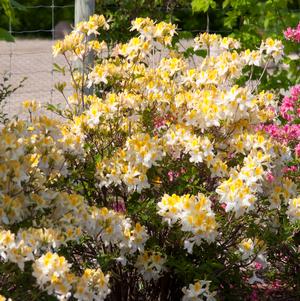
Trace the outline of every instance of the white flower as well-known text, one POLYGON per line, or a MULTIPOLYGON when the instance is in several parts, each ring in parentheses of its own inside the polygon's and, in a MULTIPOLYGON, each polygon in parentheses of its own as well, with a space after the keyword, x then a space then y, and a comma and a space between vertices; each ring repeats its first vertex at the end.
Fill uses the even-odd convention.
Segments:
POLYGON ((255 272, 253 272, 253 276, 252 277, 248 279, 249 284, 251 284, 251 285, 257 282, 263 284, 264 284, 264 280, 258 277, 257 277, 255 272))
POLYGON ((239 245, 239 250, 242 254, 242 259, 247 259, 251 257, 254 253, 254 241, 251 239, 244 239, 239 245))
POLYGON ((164 265, 166 261, 166 256, 164 256, 160 253, 158 252, 144 251, 146 252, 140 254, 137 258, 135 265, 139 272, 146 281, 155 280, 156 280, 161 277, 163 272, 165 269, 164 265))
POLYGON ((182 301, 201 301, 206 300, 213 301, 217 300, 213 297, 216 295, 216 292, 211 292, 210 293, 209 288, 211 281, 199 280, 193 284, 189 284, 189 288, 185 287, 182 290, 184 294, 182 301), (203 299, 204 296, 207 299, 203 299))
POLYGON ((289 206, 287 212, 287 214, 291 221, 294 222, 300 220, 300 197, 292 199, 289 200, 289 206))

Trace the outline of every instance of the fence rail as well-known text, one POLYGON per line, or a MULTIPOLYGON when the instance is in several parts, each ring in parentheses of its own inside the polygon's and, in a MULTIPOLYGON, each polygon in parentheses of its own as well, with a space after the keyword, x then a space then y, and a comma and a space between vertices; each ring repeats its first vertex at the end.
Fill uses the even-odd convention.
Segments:
MULTIPOLYGON (((46 8, 71 8, 75 6, 72 4, 70 5, 44 5, 28 6, 29 5, 25 6, 23 4, 24 9, 31 9, 46 8)), ((13 8, 17 8, 17 7, 12 5, 13 8)))
POLYGON ((53 63, 63 64, 63 58, 58 58, 54 59, 52 53, 52 46, 55 39, 56 29, 55 27, 56 23, 64 20, 58 20, 57 13, 64 9, 70 9, 74 8, 74 4, 58 5, 56 0, 50 0, 50 5, 23 5, 24 10, 33 10, 38 13, 40 9, 45 9, 45 13, 51 18, 51 28, 15 29, 10 19, 7 30, 13 35, 18 37, 14 43, 0 42, 0 56, 1 62, 0 69, 0 73, 7 73, 13 86, 17 86, 23 78, 27 78, 24 83, 23 87, 17 90, 14 94, 9 97, 8 102, 7 111, 10 116, 16 115, 23 116, 22 103, 25 99, 35 99, 39 101, 43 104, 50 103, 55 103, 61 101, 61 97, 54 87, 55 83, 66 79, 61 76, 63 75, 53 72, 53 63), (39 34, 49 34, 50 39, 41 39, 39 34), (28 35, 31 39, 25 39, 28 35))

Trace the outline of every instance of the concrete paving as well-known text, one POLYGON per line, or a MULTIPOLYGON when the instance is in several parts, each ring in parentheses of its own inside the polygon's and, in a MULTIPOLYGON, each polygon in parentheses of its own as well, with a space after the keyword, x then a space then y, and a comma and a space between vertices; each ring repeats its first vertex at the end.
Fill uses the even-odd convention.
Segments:
POLYGON ((64 65, 64 59, 61 55, 53 60, 52 53, 53 40, 31 39, 17 39, 15 43, 0 42, 0 73, 1 77, 5 72, 11 73, 10 81, 13 86, 15 86, 25 77, 27 78, 23 87, 17 90, 8 100, 7 111, 10 116, 17 115, 22 118, 24 114, 21 103, 27 99, 34 99, 44 104, 49 103, 56 103, 64 101, 59 92, 54 90, 54 83, 61 81, 69 81, 68 77, 56 72, 54 72, 52 76, 53 63, 56 63, 60 65, 64 65))

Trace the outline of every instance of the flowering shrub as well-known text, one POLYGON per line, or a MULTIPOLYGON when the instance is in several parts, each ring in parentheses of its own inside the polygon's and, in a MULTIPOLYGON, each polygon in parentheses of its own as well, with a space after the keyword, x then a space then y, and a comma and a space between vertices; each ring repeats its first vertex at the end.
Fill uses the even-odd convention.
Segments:
MULTIPOLYGON (((36 103, 28 101, 24 104, 30 115, 30 121, 14 121, 2 129, 0 143, 0 218, 1 222, 0 243, 1 268, 0 291, 4 296, 17 300, 25 297, 41 300, 205 300, 244 298, 251 284, 260 280, 253 272, 258 264, 264 268, 266 282, 283 267, 276 255, 279 243, 285 244, 288 239, 292 249, 296 247, 295 235, 299 229, 299 198, 296 184, 281 170, 290 158, 290 147, 268 137, 265 131, 256 131, 259 124, 271 121, 275 114, 270 109, 277 97, 269 91, 258 91, 259 85, 238 85, 238 80, 245 75, 244 68, 253 65, 259 66, 263 72, 268 61, 279 62, 284 48, 280 41, 269 39, 263 42, 258 50, 237 51, 240 45, 234 40, 204 33, 195 39, 195 53, 204 47, 208 55, 197 65, 193 65, 194 57, 187 57, 172 45, 172 38, 176 32, 176 26, 164 22, 156 23, 147 18, 137 18, 131 25, 140 34, 127 43, 117 45, 110 56, 106 53, 105 43, 88 38, 109 27, 103 16, 94 15, 89 21, 78 24, 72 33, 54 46, 54 55, 63 54, 67 61, 74 93, 70 96, 65 95, 64 84, 57 85, 66 100, 66 107, 49 107, 60 116, 60 120, 39 116, 36 103), (98 59, 91 71, 85 68, 85 62, 92 53, 98 59), (213 56, 210 48, 213 44, 221 50, 219 54, 213 56), (86 96, 87 88, 93 89, 93 94, 86 96), (267 182, 271 172, 274 178, 272 183, 267 182), (278 264, 270 266, 270 260, 278 264)), ((287 286, 297 288, 296 278, 288 278, 287 286)))
MULTIPOLYGON (((291 159, 283 169, 284 173, 289 173, 289 177, 293 176, 297 182, 299 179, 299 170, 300 148, 300 85, 296 85, 291 87, 289 92, 283 99, 278 109, 275 107, 271 109, 275 112, 277 111, 277 118, 274 123, 262 125, 262 127, 271 137, 275 139, 281 143, 289 146, 292 151, 291 159)), ((296 39, 300 32, 300 22, 297 29, 293 29, 289 28, 284 32, 286 39, 296 42, 300 42, 296 39)), ((272 181, 274 180, 272 174, 269 174, 269 180, 272 181)))
POLYGON ((290 89, 290 96, 285 96, 279 108, 280 117, 279 124, 273 124, 265 125, 264 128, 272 137, 282 143, 290 146, 293 153, 292 157, 293 161, 289 162, 293 165, 284 169, 286 172, 291 171, 296 172, 298 169, 297 164, 298 166, 300 155, 300 126, 299 122, 300 118, 300 85, 296 85, 290 89))

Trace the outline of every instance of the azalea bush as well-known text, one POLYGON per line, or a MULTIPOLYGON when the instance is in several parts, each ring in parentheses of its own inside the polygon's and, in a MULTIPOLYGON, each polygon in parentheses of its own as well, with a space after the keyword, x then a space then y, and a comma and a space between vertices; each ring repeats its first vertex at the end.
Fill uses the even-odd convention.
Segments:
POLYGON ((292 152, 292 156, 290 162, 287 162, 287 166, 284 168, 285 172, 298 172, 298 168, 300 155, 300 125, 299 121, 300 111, 300 85, 295 85, 290 90, 290 95, 285 96, 279 108, 278 113, 279 117, 277 122, 272 123, 263 125, 263 127, 267 133, 275 139, 286 145, 289 145, 292 152))
MULTIPOLYGON (((271 108, 277 117, 274 121, 268 124, 262 124, 261 127, 272 137, 276 140, 290 147, 292 155, 290 160, 284 168, 284 172, 290 173, 290 176, 295 176, 295 181, 299 181, 299 171, 300 147, 300 85, 298 84, 289 88, 289 91, 286 91, 285 95, 276 107, 271 108)), ((298 46, 300 42, 300 22, 296 28, 288 28, 284 33, 285 38, 293 42, 298 46)), ((273 180, 271 173, 268 179, 273 180)))
POLYGON ((80 22, 71 34, 54 46, 54 55, 63 55, 66 59, 66 67, 56 66, 59 71, 69 74, 74 91, 73 95, 66 95, 64 83, 56 84, 65 100, 65 105, 48 107, 57 114, 57 118, 41 116, 36 101, 26 101, 24 105, 29 114, 29 121, 12 121, 2 129, 0 143, 0 276, 0 294, 13 300, 246 300, 250 298, 253 284, 280 282, 280 287, 292 296, 299 290, 298 267, 300 202, 297 184, 283 169, 293 156, 290 146, 269 136, 263 126, 274 121, 277 94, 259 89, 268 62, 278 63, 283 55, 282 42, 268 38, 257 50, 240 50, 239 41, 205 33, 195 38, 193 51, 188 54, 171 42, 177 30, 174 25, 163 22, 157 23, 147 18, 138 18, 132 22, 132 30, 139 34, 125 43, 116 45, 111 55, 107 52, 105 43, 98 39, 98 32, 110 28, 103 16, 94 15, 88 22, 80 22), (262 73, 255 79, 252 71, 255 65, 262 73), (89 69, 86 63, 95 55, 95 65, 89 69))

